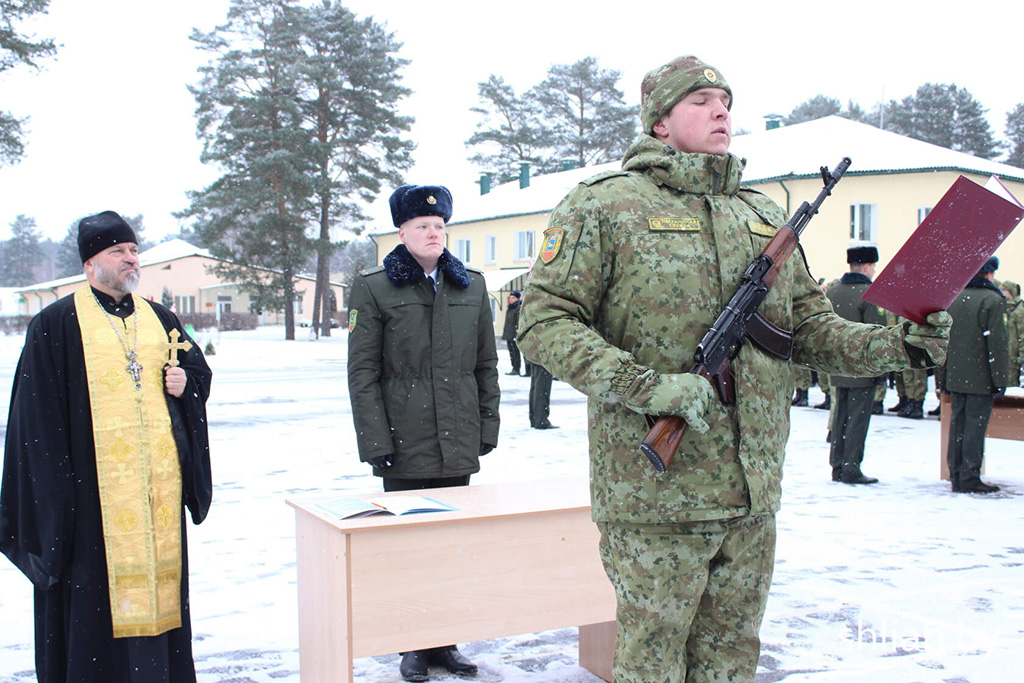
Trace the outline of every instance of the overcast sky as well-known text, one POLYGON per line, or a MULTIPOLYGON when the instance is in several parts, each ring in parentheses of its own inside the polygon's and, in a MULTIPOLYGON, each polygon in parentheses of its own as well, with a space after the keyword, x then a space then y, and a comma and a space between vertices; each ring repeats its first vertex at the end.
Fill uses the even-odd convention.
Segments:
MULTIPOLYGON (((855 3, 792 0, 722 3, 610 3, 528 0, 507 3, 434 0, 350 0, 345 4, 360 17, 373 16, 404 44, 400 54, 412 62, 404 71, 404 83, 414 91, 402 109, 417 120, 410 135, 418 147, 407 182, 445 184, 453 191, 456 221, 460 196, 477 192, 478 171, 465 160, 472 153, 463 145, 476 126, 477 84, 496 73, 521 92, 542 80, 551 64, 568 64, 593 55, 602 68, 622 71, 621 87, 629 104, 636 104, 643 73, 681 54, 694 53, 720 70, 734 90, 734 128, 761 130, 767 113, 787 114, 798 104, 820 93, 869 108, 883 99, 902 99, 924 83, 954 83, 969 90, 988 110, 994 133, 1001 139, 1007 112, 1024 99, 1019 73, 1019 32, 1024 6, 1006 2, 995 16, 990 5, 961 4, 953 13, 942 9, 947 4, 866 0, 855 3)), ((70 224, 85 214, 112 209, 127 215, 143 214, 148 239, 155 240, 180 228, 171 213, 187 207, 186 191, 201 188, 217 177, 214 169, 201 165, 195 133, 194 101, 185 86, 196 81, 196 67, 206 59, 188 38, 193 26, 207 31, 225 20, 229 0, 179 0, 171 5, 132 0, 52 0, 48 15, 25 25, 41 37, 52 37, 63 46, 41 72, 19 68, 0 79, 0 108, 29 118, 26 156, 20 164, 0 169, 0 240, 10 237, 10 224, 19 213, 35 218, 43 236, 61 240, 70 224)), ((391 227, 384 196, 371 211, 380 218, 377 227, 391 227)))

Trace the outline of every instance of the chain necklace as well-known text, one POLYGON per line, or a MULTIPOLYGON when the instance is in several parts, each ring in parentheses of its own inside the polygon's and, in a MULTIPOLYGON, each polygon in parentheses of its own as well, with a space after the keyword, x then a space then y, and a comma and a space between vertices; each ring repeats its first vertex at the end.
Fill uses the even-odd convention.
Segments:
POLYGON ((134 323, 134 346, 130 351, 127 342, 115 324, 112 317, 104 308, 94 293, 94 299, 97 305, 104 314, 121 343, 128 361, 126 369, 134 382, 137 390, 142 390, 142 372, 143 368, 137 359, 138 341, 139 337, 138 332, 138 313, 136 309, 133 313, 134 323))

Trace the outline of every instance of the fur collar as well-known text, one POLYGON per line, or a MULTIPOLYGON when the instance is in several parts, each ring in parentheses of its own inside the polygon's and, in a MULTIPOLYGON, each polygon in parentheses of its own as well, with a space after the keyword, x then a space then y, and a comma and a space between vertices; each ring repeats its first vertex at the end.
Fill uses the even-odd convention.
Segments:
MULTIPOLYGON (((426 276, 422 267, 408 251, 404 244, 398 244, 382 261, 389 281, 396 286, 404 286, 426 276)), ((439 270, 443 272, 445 282, 449 282, 462 289, 467 289, 470 285, 470 277, 463 263, 445 249, 438 260, 439 270)))
POLYGON ((872 280, 867 276, 862 273, 858 273, 850 271, 846 273, 841 277, 840 282, 843 284, 872 284, 872 280))
POLYGON ((966 287, 990 289, 996 292, 1001 296, 1004 296, 1001 290, 992 282, 980 275, 975 275, 966 286, 966 287))

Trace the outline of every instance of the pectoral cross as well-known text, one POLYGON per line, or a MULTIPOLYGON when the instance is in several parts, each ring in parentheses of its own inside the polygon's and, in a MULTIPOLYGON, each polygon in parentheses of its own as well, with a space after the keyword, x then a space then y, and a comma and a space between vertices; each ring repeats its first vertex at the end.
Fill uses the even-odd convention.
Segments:
POLYGON ((170 342, 167 344, 168 356, 168 364, 173 367, 179 366, 179 362, 177 356, 177 351, 188 351, 193 347, 189 341, 177 342, 181 335, 177 329, 172 329, 169 333, 170 342))

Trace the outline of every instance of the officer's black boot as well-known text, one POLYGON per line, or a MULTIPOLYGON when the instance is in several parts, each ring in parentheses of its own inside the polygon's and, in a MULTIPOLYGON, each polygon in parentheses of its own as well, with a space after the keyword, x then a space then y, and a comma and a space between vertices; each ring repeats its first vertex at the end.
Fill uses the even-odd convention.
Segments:
POLYGON ((808 389, 796 389, 796 393, 792 401, 792 406, 804 407, 808 406, 808 389))

